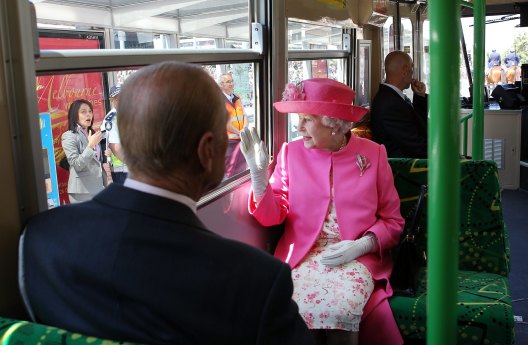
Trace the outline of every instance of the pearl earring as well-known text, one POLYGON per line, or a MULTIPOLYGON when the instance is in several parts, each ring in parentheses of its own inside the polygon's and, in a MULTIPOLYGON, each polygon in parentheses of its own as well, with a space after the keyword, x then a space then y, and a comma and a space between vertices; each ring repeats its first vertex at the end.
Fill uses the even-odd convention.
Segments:
POLYGON ((332 131, 331 134, 333 136, 337 133, 334 131, 332 131))

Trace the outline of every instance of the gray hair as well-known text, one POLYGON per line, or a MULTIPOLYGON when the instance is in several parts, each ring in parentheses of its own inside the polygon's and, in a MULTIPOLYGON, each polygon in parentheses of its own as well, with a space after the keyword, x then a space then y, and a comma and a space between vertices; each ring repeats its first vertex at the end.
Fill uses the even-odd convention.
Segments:
POLYGON ((227 72, 225 73, 223 73, 218 76, 217 81, 217 83, 220 87, 223 83, 223 77, 228 76, 233 77, 232 74, 233 73, 227 72))
POLYGON ((322 116, 322 119, 321 124, 326 127, 331 128, 332 128, 333 132, 337 133, 338 134, 344 134, 351 130, 353 126, 353 123, 351 122, 336 118, 327 116, 322 116))

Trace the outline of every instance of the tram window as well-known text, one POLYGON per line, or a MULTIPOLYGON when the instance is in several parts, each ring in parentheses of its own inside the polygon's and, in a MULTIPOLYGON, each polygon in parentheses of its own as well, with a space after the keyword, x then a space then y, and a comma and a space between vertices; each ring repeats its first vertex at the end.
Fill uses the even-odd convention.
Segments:
MULTIPOLYGON (((108 98, 108 90, 115 85, 120 85, 138 69, 93 73, 61 74, 38 76, 36 82, 38 107, 41 120, 41 134, 43 145, 50 153, 47 157, 51 169, 46 169, 47 176, 42 176, 48 187, 51 183, 52 190, 57 193, 55 206, 68 203, 68 196, 67 191, 69 171, 65 164, 65 155, 61 145, 61 135, 68 130, 68 109, 74 100, 83 98, 91 102, 94 109, 94 129, 100 128, 106 114, 110 109, 108 98)), ((253 63, 241 63, 239 64, 216 64, 204 65, 202 66, 217 82, 222 73, 231 73, 234 81, 234 93, 239 96, 248 119, 248 125, 255 126, 255 97, 254 72, 255 68, 253 63)), ((226 156, 226 179, 246 170, 245 160, 238 149, 226 156)))
POLYGON ((118 31, 114 31, 113 40, 113 47, 117 49, 163 49, 170 48, 170 41, 168 35, 151 33, 140 32, 118 31))
MULTIPOLYGON (((395 50, 394 39, 393 17, 388 17, 388 18, 384 25, 383 26, 383 45, 382 50, 383 54, 383 58, 391 52, 395 50)), ((384 66, 382 62, 382 71, 384 75, 384 66)))
POLYGON ((411 20, 408 18, 401 18, 401 50, 407 53, 412 57, 413 55, 413 36, 412 31, 413 33, 411 20))
POLYGON ((290 20, 288 23, 288 50, 342 50, 342 35, 343 31, 341 27, 336 27, 290 20))
MULTIPOLYGON (((148 2, 137 2, 133 4, 124 6, 114 1, 88 0, 81 0, 74 3, 68 0, 56 0, 52 2, 40 1, 34 1, 37 17, 38 27, 56 30, 91 30, 91 28, 108 28, 97 30, 104 31, 106 35, 114 34, 106 48, 126 49, 130 48, 149 49, 155 48, 159 49, 185 47, 177 44, 179 36, 200 38, 195 44, 194 48, 206 48, 195 46, 204 44, 209 48, 218 48, 231 47, 231 44, 217 43, 223 40, 242 42, 250 42, 250 34, 249 0, 225 0, 221 2, 207 2, 199 1, 183 2, 175 0, 166 2, 163 6, 154 6, 148 2), (216 43, 210 44, 210 39, 216 43)), ((239 44, 231 48, 239 48, 239 44)))
POLYGON ((345 79, 345 61, 341 59, 322 59, 318 60, 290 61, 288 63, 288 82, 296 84, 303 80, 313 78, 328 78, 343 82, 345 79))
MULTIPOLYGON (((330 78, 344 83, 346 71, 345 68, 345 61, 342 59, 322 59, 318 60, 288 61, 288 82, 291 83, 297 84, 306 79, 315 78, 330 78)), ((288 142, 299 138, 298 131, 298 118, 297 114, 289 114, 288 119, 288 142)))
POLYGON ((429 51, 430 43, 429 39, 430 35, 430 31, 429 20, 424 20, 422 28, 423 37, 422 56, 422 62, 421 81, 426 85, 426 89, 430 91, 430 55, 429 51))

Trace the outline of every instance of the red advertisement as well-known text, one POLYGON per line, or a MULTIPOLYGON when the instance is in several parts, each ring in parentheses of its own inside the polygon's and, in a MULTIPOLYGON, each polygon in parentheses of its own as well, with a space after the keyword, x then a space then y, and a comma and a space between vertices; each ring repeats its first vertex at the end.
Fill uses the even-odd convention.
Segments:
MULTIPOLYGON (((36 86, 38 101, 39 113, 50 113, 53 138, 54 151, 58 183, 60 204, 69 203, 67 188, 69 172, 58 165, 65 156, 61 145, 61 134, 68 130, 68 110, 71 103, 77 99, 85 99, 93 103, 94 113, 94 124, 101 123, 105 115, 105 111, 102 73, 86 73, 84 74, 61 74, 46 76, 37 76, 36 81, 36 86)), ((100 42, 96 36, 84 38, 71 38, 39 37, 40 50, 55 49, 100 49, 100 42)))

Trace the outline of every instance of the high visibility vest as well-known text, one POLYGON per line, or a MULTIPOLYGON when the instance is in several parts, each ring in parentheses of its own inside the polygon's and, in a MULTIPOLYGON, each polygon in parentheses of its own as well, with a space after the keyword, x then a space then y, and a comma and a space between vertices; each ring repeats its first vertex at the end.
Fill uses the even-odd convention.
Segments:
MULTIPOLYGON (((112 110, 108 112, 104 119, 103 125, 105 129, 105 130, 110 131, 113 129, 113 126, 117 126, 117 113, 115 109, 112 109, 112 110)), ((110 162, 113 168, 116 167, 126 167, 125 163, 120 160, 112 153, 110 158, 110 162)))
MULTIPOLYGON (((244 128, 244 109, 241 101, 238 96, 234 95, 233 102, 226 100, 226 108, 229 114, 229 121, 234 128, 241 130, 244 128)), ((229 139, 236 140, 240 140, 240 136, 238 133, 234 133, 228 130, 227 133, 229 139)))

